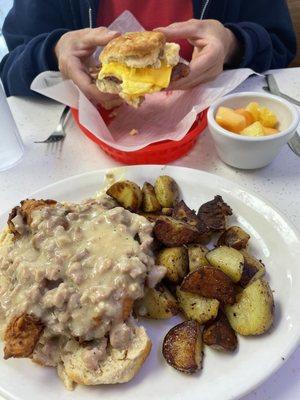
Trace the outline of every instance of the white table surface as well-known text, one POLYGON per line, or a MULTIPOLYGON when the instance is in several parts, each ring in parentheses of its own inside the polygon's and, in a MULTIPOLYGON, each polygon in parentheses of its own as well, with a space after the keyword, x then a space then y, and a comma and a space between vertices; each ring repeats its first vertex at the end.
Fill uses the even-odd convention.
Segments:
MULTIPOLYGON (((9 102, 21 133, 25 146, 25 155, 21 162, 10 170, 0 174, 0 186, 1 190, 0 207, 0 213, 4 212, 33 192, 44 186, 70 176, 98 169, 117 166, 119 164, 107 156, 81 133, 71 119, 68 124, 67 135, 61 154, 47 153, 45 145, 34 144, 34 141, 43 139, 54 129, 61 113, 62 106, 47 100, 34 100, 12 97, 9 102)), ((268 199, 278 208, 300 229, 300 158, 293 154, 287 145, 282 150, 273 163, 264 169, 252 171, 241 171, 231 168, 220 161, 216 154, 212 140, 206 130, 201 136, 196 146, 188 155, 173 164, 207 171, 224 177, 252 190, 268 199)), ((241 400, 295 400, 300 399, 300 347, 276 373, 259 388, 241 400)), ((262 77, 253 77, 240 86, 238 90, 257 90, 263 85, 262 77)))

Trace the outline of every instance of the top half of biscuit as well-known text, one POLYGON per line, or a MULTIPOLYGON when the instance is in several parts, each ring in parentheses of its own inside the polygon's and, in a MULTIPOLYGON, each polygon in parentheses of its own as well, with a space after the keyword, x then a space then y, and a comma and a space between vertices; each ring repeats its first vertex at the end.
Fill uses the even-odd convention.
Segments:
POLYGON ((116 38, 109 42, 100 55, 100 60, 102 64, 112 62, 116 62, 124 64, 132 68, 142 68, 150 66, 156 67, 160 67, 160 61, 164 60, 168 66, 175 66, 179 61, 179 45, 175 43, 166 43, 165 35, 160 32, 145 31, 143 32, 130 32, 116 38))

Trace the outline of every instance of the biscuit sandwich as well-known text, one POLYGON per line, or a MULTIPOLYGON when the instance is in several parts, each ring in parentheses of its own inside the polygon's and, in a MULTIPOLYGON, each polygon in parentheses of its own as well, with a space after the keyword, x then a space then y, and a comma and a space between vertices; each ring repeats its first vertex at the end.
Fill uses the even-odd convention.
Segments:
POLYGON ((144 99, 145 95, 163 90, 169 87, 171 81, 176 80, 189 74, 189 67, 180 62, 179 52, 180 46, 175 43, 167 43, 164 34, 159 32, 145 31, 143 32, 133 32, 127 33, 116 38, 109 42, 100 55, 101 68, 96 83, 99 90, 104 93, 118 94, 123 100, 135 108, 139 107, 144 99))

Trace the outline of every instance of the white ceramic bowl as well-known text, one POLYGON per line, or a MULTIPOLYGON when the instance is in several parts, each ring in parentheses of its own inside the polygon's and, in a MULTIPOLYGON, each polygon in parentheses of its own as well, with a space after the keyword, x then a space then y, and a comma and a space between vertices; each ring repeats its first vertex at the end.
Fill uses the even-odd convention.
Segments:
POLYGON ((259 92, 242 92, 233 94, 223 97, 217 101, 209 108, 208 115, 208 126, 214 140, 217 152, 220 158, 226 163, 234 167, 242 169, 254 169, 263 167, 270 163, 275 157, 283 146, 289 141, 294 134, 299 123, 299 113, 295 107, 285 100, 279 97, 259 92), (245 107, 251 102, 257 102, 261 105, 270 108, 276 115, 279 121, 279 133, 274 135, 259 137, 250 137, 244 136, 230 132, 224 129, 215 121, 215 117, 218 107, 222 106, 234 108, 240 108, 245 107))

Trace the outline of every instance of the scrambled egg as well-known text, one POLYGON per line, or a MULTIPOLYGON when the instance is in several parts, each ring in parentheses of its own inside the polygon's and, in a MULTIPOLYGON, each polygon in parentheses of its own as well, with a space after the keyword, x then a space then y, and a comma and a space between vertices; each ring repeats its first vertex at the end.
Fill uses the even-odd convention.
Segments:
POLYGON ((113 76, 121 80, 123 84, 121 84, 123 93, 131 97, 140 96, 145 94, 159 91, 169 86, 172 71, 172 67, 163 65, 159 68, 153 68, 149 67, 145 68, 131 68, 126 66, 126 65, 115 62, 111 62, 103 65, 99 77, 103 78, 107 76, 113 76))

